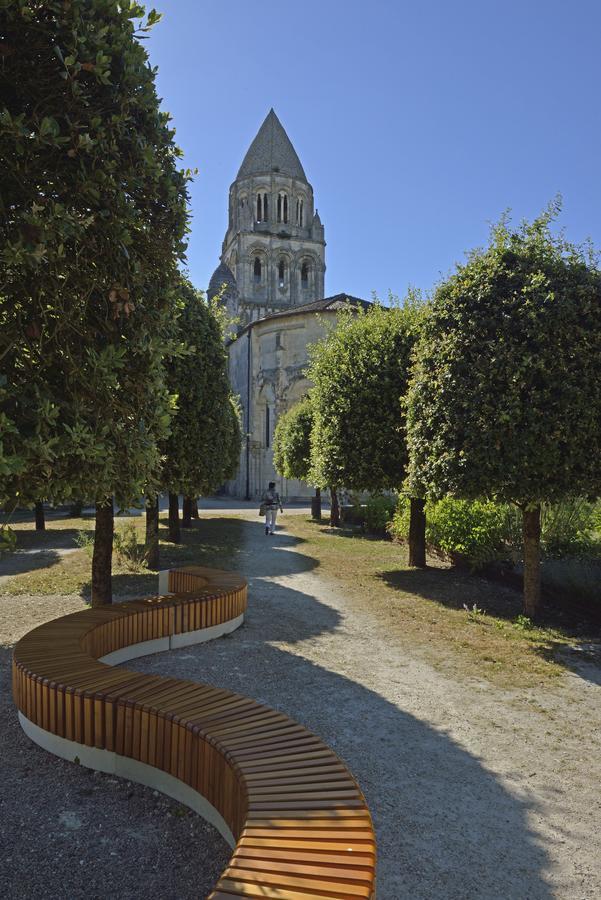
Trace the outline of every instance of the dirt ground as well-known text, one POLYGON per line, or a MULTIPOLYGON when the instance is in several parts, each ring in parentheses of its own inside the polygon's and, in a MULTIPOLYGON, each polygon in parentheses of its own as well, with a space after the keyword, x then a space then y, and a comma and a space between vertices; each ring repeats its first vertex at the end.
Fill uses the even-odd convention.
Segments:
MULTIPOLYGON (((130 668, 200 680, 239 691, 288 713, 321 736, 346 761, 365 793, 376 824, 379 851, 378 896, 381 900, 432 898, 439 900, 547 900, 595 900, 601 896, 601 668, 587 661, 533 687, 508 689, 432 662, 427 646, 406 641, 402 618, 378 592, 348 589, 342 578, 324 577, 317 560, 294 535, 294 518, 284 518, 278 535, 267 539, 255 517, 244 523, 234 566, 250 578, 249 610, 245 626, 234 634, 206 645, 137 660, 130 668)), ((228 855, 217 833, 151 791, 105 778, 52 759, 21 736, 7 698, 9 649, 4 650, 2 672, 2 744, 3 796, 0 808, 6 836, 2 855, 11 859, 0 893, 8 897, 203 897, 228 855), (115 880, 110 870, 128 868, 128 860, 138 872, 150 866, 153 878, 115 880), (95 888, 83 891, 76 871, 89 871, 95 888), (177 889, 166 890, 165 867, 177 873, 177 889), (103 838, 94 824, 100 809, 103 838), (39 878, 23 873, 40 870, 39 878)), ((5 597, 0 598, 2 640, 6 645, 38 621, 81 606, 80 598, 5 597)))

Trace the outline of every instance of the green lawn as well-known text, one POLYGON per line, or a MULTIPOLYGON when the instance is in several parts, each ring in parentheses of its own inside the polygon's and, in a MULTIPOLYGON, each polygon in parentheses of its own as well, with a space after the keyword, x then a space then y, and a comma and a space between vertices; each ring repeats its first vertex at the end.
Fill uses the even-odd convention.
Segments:
POLYGON ((319 560, 320 573, 344 586, 350 601, 370 605, 374 613, 398 633, 399 643, 421 648, 434 664, 455 673, 490 680, 508 687, 531 684, 560 675, 565 670, 570 646, 599 640, 598 626, 559 614, 551 614, 545 627, 533 627, 521 616, 522 602, 518 592, 431 559, 425 571, 408 568, 406 548, 390 541, 365 535, 349 529, 333 529, 296 516, 286 521, 286 529, 302 540, 300 551, 319 560))
MULTIPOLYGON (((182 544, 175 545, 167 541, 166 521, 162 520, 159 535, 160 541, 161 569, 196 563, 212 566, 232 568, 232 561, 238 552, 243 524, 234 518, 227 519, 205 519, 196 521, 192 529, 182 529, 182 544)), ((0 584, 0 595, 32 595, 79 594, 88 600, 91 589, 91 544, 84 549, 76 549, 67 555, 50 558, 44 566, 23 571, 0 584)), ((15 526, 19 548, 77 547, 78 536, 84 535, 92 542, 94 524, 91 519, 64 519, 49 520, 46 532, 35 532, 33 524, 26 523, 15 526)), ((141 566, 133 566, 114 552, 113 557, 113 589, 115 597, 126 597, 154 593, 157 585, 157 572, 141 566)), ((140 544, 144 541, 144 517, 116 518, 115 531, 121 531, 127 524, 133 524, 138 532, 140 544)))
MULTIPOLYGON (((440 669, 456 675, 488 680, 508 687, 532 685, 560 675, 570 663, 569 647, 586 643, 598 647, 598 629, 589 623, 557 614, 545 627, 533 627, 521 617, 521 598, 519 593, 434 560, 425 571, 408 568, 405 548, 393 542, 360 534, 350 529, 330 529, 325 523, 317 524, 299 515, 285 517, 285 532, 298 540, 294 551, 312 559, 311 569, 344 591, 348 602, 360 606, 381 621, 384 628, 395 632, 400 649, 418 650, 440 669)), ((182 530, 182 543, 176 546, 167 541, 166 521, 161 520, 160 541, 161 569, 194 563, 244 571, 244 532, 254 526, 223 511, 196 520, 191 529, 182 530)), ((0 583, 0 595, 60 595, 77 594, 88 600, 90 595, 91 551, 91 545, 65 556, 24 561, 29 568, 0 583)), ((93 521, 64 518, 49 520, 47 532, 34 532, 32 522, 16 525, 19 548, 76 547, 80 534, 92 537, 93 521)), ((114 597, 119 598, 149 595, 157 590, 157 573, 140 566, 133 566, 114 553, 114 597)), ((116 520, 117 531, 133 522, 142 543, 144 531, 143 516, 116 520)))

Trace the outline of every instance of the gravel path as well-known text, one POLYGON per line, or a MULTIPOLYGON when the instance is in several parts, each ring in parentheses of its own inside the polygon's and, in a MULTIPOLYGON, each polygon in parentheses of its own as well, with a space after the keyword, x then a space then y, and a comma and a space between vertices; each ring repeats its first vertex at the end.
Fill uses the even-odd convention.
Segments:
POLYGON ((0 769, 2 776, 0 795, 0 821, 2 825, 2 844, 0 854, 0 897, 10 900, 80 900, 160 898, 164 900, 205 897, 227 863, 231 852, 218 833, 194 813, 153 790, 62 761, 31 743, 19 727, 11 695, 11 651, 9 645, 37 624, 84 607, 80 597, 18 597, 0 597, 0 769))
MULTIPOLYGON (((389 604, 345 592, 320 576, 316 561, 303 554, 303 545, 282 531, 268 540, 254 517, 246 526, 245 546, 235 562, 251 581, 247 624, 233 635, 205 645, 130 662, 130 668, 205 681, 239 691, 290 714, 318 734, 338 752, 357 777, 375 817, 379 847, 378 900, 547 900, 594 900, 601 896, 601 799, 598 792, 601 772, 601 672, 590 665, 533 691, 504 691, 483 681, 454 680, 438 672, 403 641, 402 624, 389 604)), ((228 860, 229 851, 217 833, 196 816, 153 791, 64 763, 31 744, 19 730, 10 699, 9 648, 1 651, 0 740, 2 848, 0 896, 11 898, 196 898, 205 896, 228 860)), ((5 647, 38 622, 82 607, 80 598, 0 598, 0 634, 5 647)))
POLYGON ((312 559, 302 554, 303 545, 282 532, 267 540, 259 524, 248 522, 245 547, 236 564, 250 579, 249 613, 244 627, 229 637, 198 647, 135 661, 138 670, 196 679, 239 691, 286 712, 318 734, 347 762, 363 789, 375 819, 379 849, 378 894, 380 900, 477 900, 592 900, 601 896, 601 798, 598 791, 601 772, 601 672, 592 666, 583 667, 581 676, 565 674, 550 686, 528 691, 504 691, 483 681, 452 681, 415 654, 402 651, 402 624, 387 604, 345 596, 337 585, 325 583, 312 559))

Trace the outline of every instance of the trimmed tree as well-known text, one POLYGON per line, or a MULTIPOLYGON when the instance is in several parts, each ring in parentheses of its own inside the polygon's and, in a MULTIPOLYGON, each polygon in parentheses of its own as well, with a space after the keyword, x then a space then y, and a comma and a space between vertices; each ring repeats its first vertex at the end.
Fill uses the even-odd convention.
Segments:
MULTIPOLYGON (((237 407, 232 396, 227 370, 227 355, 223 339, 222 323, 218 308, 207 301, 203 293, 195 289, 187 278, 179 275, 176 290, 178 307, 172 330, 172 344, 178 351, 166 360, 167 383, 175 408, 170 426, 170 433, 162 448, 164 459, 160 476, 161 483, 169 493, 169 539, 176 543, 180 541, 179 494, 184 496, 190 514, 190 498, 212 492, 235 473, 239 460, 241 434, 237 407)), ((154 553, 154 533, 151 528, 147 553, 154 553)), ((153 497, 147 505, 152 509, 153 497)))
MULTIPOLYGON (((308 374, 314 384, 311 394, 314 412, 311 446, 313 476, 318 483, 374 492, 402 489, 406 477, 408 460, 404 408, 401 401, 407 391, 412 353, 419 331, 423 307, 418 297, 412 293, 403 304, 386 308, 377 304, 366 313, 342 315, 335 330, 313 348, 308 374)), ((425 566, 425 519, 423 515, 423 500, 417 495, 411 501, 410 565, 425 566)))
POLYGON ((524 554, 524 607, 527 615, 536 617, 540 608, 540 503, 601 494, 601 274, 592 255, 552 234, 549 227, 558 210, 556 205, 533 222, 512 230, 504 219, 492 232, 488 248, 473 253, 437 291, 425 323, 408 402, 409 445, 413 480, 435 497, 449 494, 467 499, 483 497, 512 502, 522 510, 524 554))
MULTIPOLYGON (((145 12, 138 3, 119 4, 102 0, 49 0, 45 3, 17 0, 3 9, 0 79, 0 168, 3 172, 0 211, 1 276, 0 281, 0 502, 9 508, 39 499, 64 500, 93 496, 98 512, 92 580, 92 603, 111 602, 112 497, 123 507, 141 495, 160 463, 158 441, 166 436, 171 413, 162 364, 164 337, 172 313, 168 291, 178 259, 183 254, 186 225, 187 175, 177 169, 177 150, 167 114, 160 111, 152 69, 132 23, 145 12)), ((159 17, 151 11, 144 31, 159 17)))
MULTIPOLYGON (((279 416, 274 435, 274 467, 281 476, 288 479, 296 479, 311 484, 311 433, 313 425, 313 414, 310 396, 307 396, 284 413, 279 416)), ((312 500, 312 518, 321 521, 321 492, 320 487, 315 487, 315 496, 312 500)))

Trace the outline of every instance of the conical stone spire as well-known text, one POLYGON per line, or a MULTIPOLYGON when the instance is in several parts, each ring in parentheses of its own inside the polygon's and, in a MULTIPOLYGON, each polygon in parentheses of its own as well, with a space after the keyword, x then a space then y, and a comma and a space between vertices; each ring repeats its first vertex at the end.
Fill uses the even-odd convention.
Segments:
POLYGON ((236 179, 241 179, 255 175, 274 172, 307 181, 306 176, 298 156, 280 121, 272 108, 265 119, 244 158, 236 179))

